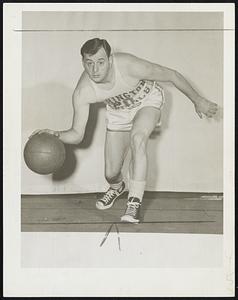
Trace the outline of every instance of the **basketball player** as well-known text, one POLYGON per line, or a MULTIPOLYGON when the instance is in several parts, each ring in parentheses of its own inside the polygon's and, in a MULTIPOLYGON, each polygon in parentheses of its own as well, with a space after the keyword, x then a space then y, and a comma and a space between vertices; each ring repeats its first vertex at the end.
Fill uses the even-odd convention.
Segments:
POLYGON ((170 82, 190 99, 194 106, 195 111, 201 119, 203 115, 209 118, 214 116, 218 109, 217 104, 207 100, 199 95, 182 75, 176 71, 126 53, 111 53, 111 47, 105 39, 94 38, 86 42, 81 49, 82 59, 84 70, 73 93, 73 104, 74 112, 71 129, 63 131, 57 131, 46 129, 38 131, 32 134, 46 132, 58 136, 64 143, 79 144, 83 139, 88 118, 90 103, 101 102, 106 102, 106 115, 107 127, 105 145, 105 177, 110 186, 102 198, 96 202, 96 207, 101 210, 109 209, 123 192, 125 187, 121 171, 127 151, 131 149, 131 158, 129 170, 129 189, 128 200, 125 214, 121 217, 121 221, 136 223, 140 221, 140 208, 146 183, 147 165, 147 145, 149 137, 156 126, 160 122, 161 112, 165 100, 163 91, 158 82, 170 82))

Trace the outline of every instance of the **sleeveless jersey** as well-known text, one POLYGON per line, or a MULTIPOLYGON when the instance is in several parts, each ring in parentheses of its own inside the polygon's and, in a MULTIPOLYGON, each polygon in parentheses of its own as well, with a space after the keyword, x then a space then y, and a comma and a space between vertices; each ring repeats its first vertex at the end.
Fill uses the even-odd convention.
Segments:
POLYGON ((115 56, 113 56, 113 64, 115 72, 115 82, 114 86, 110 89, 100 88, 100 84, 95 83, 89 78, 90 82, 91 82, 98 100, 105 102, 107 106, 107 110, 130 110, 140 105, 143 101, 152 91, 155 88, 161 92, 162 89, 154 81, 146 80, 139 80, 138 85, 134 86, 127 84, 123 78, 118 68, 115 56))

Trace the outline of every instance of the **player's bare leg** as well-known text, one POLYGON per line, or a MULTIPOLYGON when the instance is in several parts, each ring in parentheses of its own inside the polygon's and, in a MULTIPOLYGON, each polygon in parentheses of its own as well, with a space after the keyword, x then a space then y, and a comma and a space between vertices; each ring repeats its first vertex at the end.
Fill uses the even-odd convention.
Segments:
POLYGON ((145 107, 139 110, 134 119, 133 125, 130 138, 131 159, 130 166, 130 172, 129 191, 127 207, 125 214, 121 219, 123 221, 135 223, 139 223, 139 208, 141 204, 144 192, 146 182, 147 170, 147 146, 148 140, 150 136, 156 125, 159 121, 161 113, 160 110, 154 107, 145 107))
POLYGON ((106 134, 105 147, 105 177, 107 181, 110 185, 110 187, 103 197, 96 202, 96 207, 99 209, 107 209, 111 207, 116 199, 122 194, 125 188, 125 183, 124 183, 121 171, 125 158, 129 148, 130 136, 130 132, 126 131, 110 131, 108 130, 106 134))

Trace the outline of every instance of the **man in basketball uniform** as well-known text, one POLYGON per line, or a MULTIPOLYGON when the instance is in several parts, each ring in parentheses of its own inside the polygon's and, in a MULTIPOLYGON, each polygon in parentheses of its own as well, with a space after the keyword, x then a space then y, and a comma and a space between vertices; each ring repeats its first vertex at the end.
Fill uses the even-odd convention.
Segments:
POLYGON ((209 101, 199 95, 181 74, 176 71, 142 59, 127 53, 111 53, 111 48, 106 40, 95 38, 86 42, 81 49, 82 59, 84 70, 73 93, 73 102, 74 114, 71 128, 64 131, 55 131, 48 129, 41 130, 36 132, 46 132, 58 136, 64 143, 79 144, 83 139, 88 118, 90 103, 101 102, 106 102, 106 115, 107 127, 105 145, 105 177, 110 186, 102 198, 96 202, 96 207, 101 210, 110 208, 118 197, 124 192, 125 186, 121 171, 125 157, 129 149, 131 150, 131 158, 129 170, 129 189, 128 200, 125 214, 121 217, 121 221, 136 223, 140 221, 140 208, 146 183, 147 165, 147 143, 150 135, 160 121, 161 111, 165 100, 163 91, 157 82, 170 82, 190 99, 194 105, 195 110, 199 117, 211 117, 217 112, 217 104, 209 101))

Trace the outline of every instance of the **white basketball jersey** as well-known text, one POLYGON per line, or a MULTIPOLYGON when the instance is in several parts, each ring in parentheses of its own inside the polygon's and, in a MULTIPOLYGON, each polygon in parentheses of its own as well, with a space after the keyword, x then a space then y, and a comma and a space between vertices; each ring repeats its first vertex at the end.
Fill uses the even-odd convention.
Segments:
POLYGON ((118 68, 115 56, 113 56, 113 65, 115 72, 115 82, 114 86, 110 89, 106 89, 102 87, 98 84, 89 79, 92 84, 93 88, 94 88, 97 99, 105 102, 108 110, 129 110, 134 108, 140 105, 145 97, 149 95, 154 88, 155 88, 161 92, 162 90, 154 81, 144 80, 140 80, 136 86, 131 86, 125 82, 118 68))

